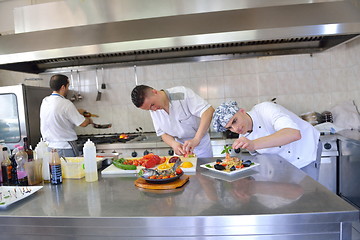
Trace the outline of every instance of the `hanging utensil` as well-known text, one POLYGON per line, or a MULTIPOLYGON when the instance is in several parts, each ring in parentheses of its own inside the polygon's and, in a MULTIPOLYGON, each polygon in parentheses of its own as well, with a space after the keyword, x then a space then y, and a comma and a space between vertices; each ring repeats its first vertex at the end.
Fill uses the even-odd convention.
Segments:
POLYGON ((106 85, 104 79, 104 68, 102 68, 102 80, 101 89, 106 89, 106 85))
POLYGON ((95 75, 96 79, 96 84, 97 94, 96 101, 100 101, 101 99, 101 94, 103 94, 99 91, 99 87, 98 83, 99 85, 98 78, 98 70, 96 67, 96 77, 95 75))
POLYGON ((134 65, 134 69, 135 79, 135 84, 137 87, 138 83, 137 70, 136 65, 134 65))
POLYGON ((71 86, 73 93, 74 94, 70 97, 70 101, 74 102, 75 101, 77 100, 77 96, 75 94, 74 81, 73 76, 73 72, 71 69, 70 78, 71 82, 71 86))
POLYGON ((93 127, 95 128, 102 129, 111 128, 112 126, 112 124, 111 123, 107 124, 99 124, 93 123, 93 127))
POLYGON ((81 86, 80 83, 80 74, 78 70, 77 71, 77 77, 78 87, 77 98, 79 101, 83 99, 83 97, 80 93, 81 86))

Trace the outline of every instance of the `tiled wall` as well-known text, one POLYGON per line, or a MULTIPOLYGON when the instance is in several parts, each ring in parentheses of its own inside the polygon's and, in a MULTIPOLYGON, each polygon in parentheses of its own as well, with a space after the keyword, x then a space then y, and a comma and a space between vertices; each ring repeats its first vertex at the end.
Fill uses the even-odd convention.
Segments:
MULTIPOLYGON (((278 103, 283 105, 297 114, 313 111, 321 112, 329 109, 337 103, 347 100, 355 100, 358 105, 360 104, 360 38, 349 43, 339 46, 326 52, 312 55, 292 55, 209 62, 185 63, 157 65, 137 67, 138 84, 146 84, 158 89, 181 85, 189 87, 206 99, 215 107, 224 101, 230 99, 236 100, 242 108, 250 110, 253 105, 276 97, 278 103)), ((132 132, 140 126, 146 131, 153 131, 152 122, 148 112, 138 109, 131 103, 130 93, 135 85, 135 76, 133 67, 105 69, 103 75, 101 70, 97 71, 100 83, 104 80, 107 89, 99 89, 102 93, 101 101, 95 101, 97 93, 95 82, 96 71, 80 72, 80 93, 84 96, 84 100, 74 103, 79 107, 100 115, 100 119, 93 119, 99 123, 112 123, 114 127, 104 130, 99 130, 89 127, 76 129, 79 134, 91 133, 132 132)), ((0 85, 7 85, 19 83, 29 75, 2 71, 0 71, 0 85)), ((39 75, 44 81, 25 81, 26 84, 42 86, 47 86, 50 75, 39 75)), ((79 87, 77 81, 74 81, 75 89, 79 87)))

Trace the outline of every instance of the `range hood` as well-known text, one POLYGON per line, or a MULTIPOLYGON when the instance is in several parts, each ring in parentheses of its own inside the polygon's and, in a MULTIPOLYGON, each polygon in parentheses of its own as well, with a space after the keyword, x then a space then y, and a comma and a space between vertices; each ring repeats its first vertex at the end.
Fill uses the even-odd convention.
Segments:
MULTIPOLYGON (((273 0, 259 1, 223 0, 216 2, 222 4, 222 8, 211 6, 211 11, 204 8, 200 11, 185 11, 175 10, 181 14, 165 14, 133 18, 128 18, 123 20, 24 32, 8 35, 0 36, 0 69, 32 73, 68 71, 73 68, 122 65, 127 66, 152 64, 170 62, 201 61, 291 54, 314 53, 320 52, 357 37, 360 33, 360 0, 325 0, 311 1, 299 0, 289 1, 273 0), (223 8, 227 3, 231 8, 223 8), (246 4, 252 2, 252 6, 246 4), (233 7, 235 3, 239 7, 233 7)), ((195 7, 200 4, 213 3, 217 1, 190 0, 184 0, 176 2, 168 0, 174 4, 173 9, 190 9, 188 4, 195 7)), ((114 1, 97 1, 106 4, 114 1)))

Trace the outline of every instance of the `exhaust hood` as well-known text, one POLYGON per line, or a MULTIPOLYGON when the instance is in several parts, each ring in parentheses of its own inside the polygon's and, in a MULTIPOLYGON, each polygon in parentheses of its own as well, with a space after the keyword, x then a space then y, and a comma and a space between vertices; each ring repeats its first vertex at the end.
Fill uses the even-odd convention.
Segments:
MULTIPOLYGON (((30 31, 8 35, 0 36, 0 69, 32 73, 68 71, 73 68, 78 68, 144 65, 170 62, 203 61, 261 56, 268 56, 290 54, 313 53, 320 52, 357 37, 360 33, 360 0, 299 0, 293 1, 281 0, 253 1, 227 0, 218 1, 212 0, 183 0, 173 1, 167 0, 174 5, 167 7, 174 12, 140 16, 139 12, 130 8, 128 12, 137 12, 136 17, 130 17, 117 21, 100 21, 96 23, 72 25, 50 29, 30 31), (197 8, 201 3, 209 7, 197 8), (222 7, 216 6, 208 3, 216 3, 222 7)), ((88 17, 97 15, 93 7, 88 17)), ((139 4, 147 2, 143 0, 131 0, 139 4)), ((115 3, 110 1, 96 1, 105 4, 115 3)), ((147 12, 153 10, 159 6, 151 6, 147 12)), ((75 6, 67 6, 71 10, 75 6)), ((165 2, 161 0, 153 1, 158 2, 165 2)), ((107 9, 112 9, 110 4, 107 9)), ((69 1, 62 4, 70 4, 69 1)), ((122 11, 126 12, 123 6, 122 11)), ((120 1, 123 5, 125 1, 120 1)))

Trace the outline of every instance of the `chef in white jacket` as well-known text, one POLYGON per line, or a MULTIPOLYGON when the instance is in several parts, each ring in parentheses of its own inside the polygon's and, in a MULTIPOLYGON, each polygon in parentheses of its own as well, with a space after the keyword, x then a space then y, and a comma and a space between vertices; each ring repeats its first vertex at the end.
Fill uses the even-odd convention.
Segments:
POLYGON ((144 85, 139 85, 132 90, 131 97, 135 106, 144 110, 149 110, 151 115, 157 136, 161 136, 163 141, 173 148, 176 155, 186 155, 194 152, 199 158, 209 157, 213 157, 210 139, 208 131, 211 121, 214 108, 190 89, 182 86, 175 87, 164 90, 157 90, 151 87, 144 85))
POLYGON ((298 168, 302 170, 316 180, 318 179, 321 153, 321 145, 319 141, 320 133, 309 123, 303 120, 295 114, 280 105, 269 102, 265 102, 255 105, 248 113, 244 109, 238 107, 236 101, 229 101, 222 104, 216 109, 213 119, 213 126, 215 130, 220 131, 229 130, 239 134, 239 138, 235 140, 232 146, 233 149, 243 148, 248 150, 252 154, 275 154, 279 155, 290 162, 298 168))

